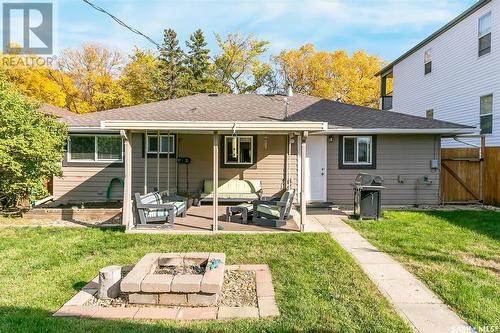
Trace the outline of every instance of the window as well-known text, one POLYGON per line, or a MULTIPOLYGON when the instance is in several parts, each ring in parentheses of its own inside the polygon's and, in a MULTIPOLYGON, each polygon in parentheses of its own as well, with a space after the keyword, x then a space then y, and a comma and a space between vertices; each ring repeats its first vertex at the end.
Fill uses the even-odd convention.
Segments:
POLYGON ((429 49, 424 52, 424 71, 425 75, 431 73, 432 69, 432 49, 429 49))
POLYGON ((480 134, 491 134, 493 125, 493 94, 488 95, 480 97, 480 134))
POLYGON ((160 141, 157 135, 148 135, 147 146, 147 150, 148 154, 158 154, 158 142, 160 146, 160 154, 175 154, 175 142, 174 135, 160 135, 160 141))
POLYGON ((426 118, 429 119, 434 119, 434 110, 432 109, 428 109, 430 110, 426 110, 426 118))
POLYGON ((372 158, 372 137, 358 137, 345 136, 343 139, 343 165, 352 165, 363 164, 367 165, 371 164, 372 158))
POLYGON ((122 162, 122 140, 120 136, 116 135, 85 135, 70 135, 68 146, 68 161, 73 162, 122 162))
POLYGON ((479 18, 478 27, 478 53, 479 57, 483 55, 487 54, 491 52, 491 12, 488 13, 479 18))
POLYGON ((254 136, 223 136, 224 148, 224 164, 229 165, 239 165, 237 164, 252 165, 254 162, 254 136))

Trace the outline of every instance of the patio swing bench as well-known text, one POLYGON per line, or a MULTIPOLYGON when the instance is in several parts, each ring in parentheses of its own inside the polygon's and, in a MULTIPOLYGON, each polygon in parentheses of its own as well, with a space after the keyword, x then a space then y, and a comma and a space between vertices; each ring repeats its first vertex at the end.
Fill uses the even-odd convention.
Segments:
POLYGON ((185 217, 187 212, 187 202, 185 198, 177 195, 171 195, 162 198, 162 194, 158 192, 153 192, 141 196, 140 193, 135 193, 134 208, 139 218, 140 224, 144 225, 150 222, 160 222, 164 221, 170 225, 174 225, 174 218, 178 216, 185 217))

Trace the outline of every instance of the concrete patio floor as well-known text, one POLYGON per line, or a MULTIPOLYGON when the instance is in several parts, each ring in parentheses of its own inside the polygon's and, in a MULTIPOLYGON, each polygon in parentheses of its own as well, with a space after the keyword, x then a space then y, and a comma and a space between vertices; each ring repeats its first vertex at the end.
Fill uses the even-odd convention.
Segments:
POLYGON ((432 333, 469 332, 472 328, 464 321, 423 283, 388 255, 380 251, 359 234, 355 229, 343 222, 341 218, 346 218, 345 214, 338 210, 320 209, 309 211, 309 217, 318 221, 329 232, 333 239, 348 252, 398 312, 411 326, 416 333, 432 333))

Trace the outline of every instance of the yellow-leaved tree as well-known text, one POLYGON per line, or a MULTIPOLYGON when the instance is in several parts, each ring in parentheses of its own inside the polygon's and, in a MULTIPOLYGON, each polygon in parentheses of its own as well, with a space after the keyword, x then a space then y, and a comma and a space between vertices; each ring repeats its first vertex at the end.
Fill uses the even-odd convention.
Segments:
POLYGON ((296 92, 323 98, 331 99, 346 103, 378 108, 380 87, 379 79, 374 75, 385 63, 376 56, 369 55, 362 51, 356 51, 351 56, 344 50, 330 52, 326 51, 315 51, 313 44, 306 44, 294 50, 284 50, 278 55, 273 57, 284 84, 291 87, 296 92))

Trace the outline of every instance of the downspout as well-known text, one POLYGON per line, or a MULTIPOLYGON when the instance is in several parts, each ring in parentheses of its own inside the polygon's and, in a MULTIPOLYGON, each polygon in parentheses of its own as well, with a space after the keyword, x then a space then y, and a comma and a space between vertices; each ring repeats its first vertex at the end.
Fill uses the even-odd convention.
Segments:
POLYGON ((157 131, 157 191, 160 192, 160 133, 161 132, 157 131))
POLYGON ((170 195, 170 149, 171 151, 170 142, 170 131, 168 131, 167 136, 168 147, 167 158, 167 195, 170 195))

